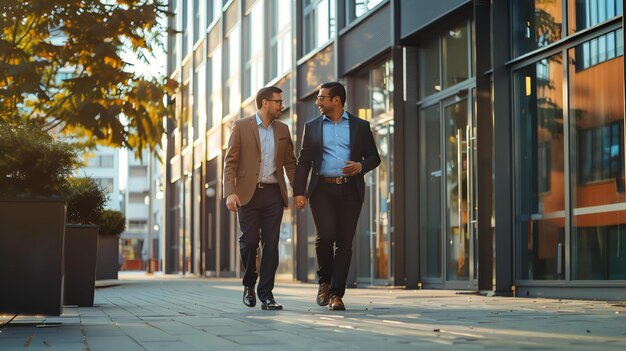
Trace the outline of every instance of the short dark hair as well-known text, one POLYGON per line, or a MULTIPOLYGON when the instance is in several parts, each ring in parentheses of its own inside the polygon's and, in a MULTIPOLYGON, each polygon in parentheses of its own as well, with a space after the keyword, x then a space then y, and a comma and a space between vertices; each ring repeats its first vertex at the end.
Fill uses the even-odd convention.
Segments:
POLYGON ((329 91, 330 96, 337 96, 341 99, 342 106, 345 105, 346 97, 346 92, 345 88, 341 83, 337 82, 326 82, 326 83, 321 84, 320 89, 328 89, 329 91))
POLYGON ((263 100, 270 100, 273 98, 273 94, 278 93, 278 94, 282 93, 282 90, 277 87, 271 86, 269 87, 265 87, 260 89, 257 93, 256 97, 256 101, 257 109, 261 109, 263 100))

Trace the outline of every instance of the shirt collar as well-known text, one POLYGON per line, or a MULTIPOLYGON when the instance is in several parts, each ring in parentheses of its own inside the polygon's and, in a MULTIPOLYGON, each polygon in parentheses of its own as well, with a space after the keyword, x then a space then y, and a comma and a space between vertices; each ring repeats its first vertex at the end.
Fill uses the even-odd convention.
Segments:
MULTIPOLYGON (((263 127, 265 127, 262 120, 259 115, 258 112, 254 115, 256 116, 256 120, 257 126, 259 125, 263 125, 263 127)), ((272 126, 274 121, 272 121, 269 126, 272 126)))
MULTIPOLYGON (((349 120, 349 117, 347 112, 345 110, 341 116, 341 118, 348 120, 349 120)), ((330 118, 325 115, 323 115, 323 119, 326 120, 333 121, 330 118)))

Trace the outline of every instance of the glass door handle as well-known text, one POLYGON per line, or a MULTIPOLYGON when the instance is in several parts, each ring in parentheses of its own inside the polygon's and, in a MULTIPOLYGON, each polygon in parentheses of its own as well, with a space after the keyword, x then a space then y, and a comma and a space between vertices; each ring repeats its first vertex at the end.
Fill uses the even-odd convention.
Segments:
POLYGON ((459 238, 463 238, 462 231, 462 171, 462 130, 457 128, 457 133, 456 137, 457 141, 457 197, 458 222, 459 238))
POLYGON ((557 246, 557 274, 562 274, 562 256, 563 246, 564 246, 560 241, 557 246))

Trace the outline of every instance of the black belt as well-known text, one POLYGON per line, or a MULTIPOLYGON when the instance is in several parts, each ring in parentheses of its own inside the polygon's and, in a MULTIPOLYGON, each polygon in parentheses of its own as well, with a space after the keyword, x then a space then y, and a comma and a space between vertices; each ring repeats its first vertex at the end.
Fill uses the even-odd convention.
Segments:
POLYGON ((333 177, 326 177, 320 176, 319 179, 324 182, 327 183, 335 184, 340 185, 348 183, 350 180, 350 178, 345 176, 333 177))
POLYGON ((258 183, 257 184, 256 188, 261 189, 266 188, 264 187, 276 186, 279 184, 277 183, 260 183, 262 182, 258 183))

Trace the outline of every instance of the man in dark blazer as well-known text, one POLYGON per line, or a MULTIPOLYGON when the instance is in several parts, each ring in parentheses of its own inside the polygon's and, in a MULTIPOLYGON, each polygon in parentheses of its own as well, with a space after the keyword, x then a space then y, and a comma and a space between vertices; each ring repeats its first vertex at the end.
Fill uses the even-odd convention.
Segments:
POLYGON ((330 310, 345 310, 343 299, 352 252, 352 244, 364 198, 365 187, 364 174, 376 168, 381 162, 377 148, 368 122, 344 111, 346 92, 344 86, 337 82, 329 82, 322 84, 317 97, 316 103, 322 115, 305 124, 302 137, 302 145, 297 164, 294 191, 296 206, 301 210, 309 201, 316 229, 316 252, 318 263, 318 284, 317 303, 321 306, 328 305, 330 310), (310 176, 307 189, 307 180, 310 176))
POLYGON ((276 87, 267 87, 259 90, 256 97, 258 111, 255 115, 235 121, 229 138, 225 156, 223 178, 223 192, 228 210, 237 213, 242 233, 239 240, 242 263, 244 267, 243 287, 243 304, 253 308, 256 304, 255 284, 258 276, 259 282, 257 291, 264 310, 277 310, 283 308, 275 300, 272 292, 274 285, 275 273, 279 263, 278 249, 280 226, 284 209, 288 205, 287 190, 284 173, 293 185, 296 163, 291 135, 287 125, 277 120, 280 116, 283 108, 282 90, 276 87), (263 242, 260 270, 257 275, 256 259, 259 241, 263 242))

